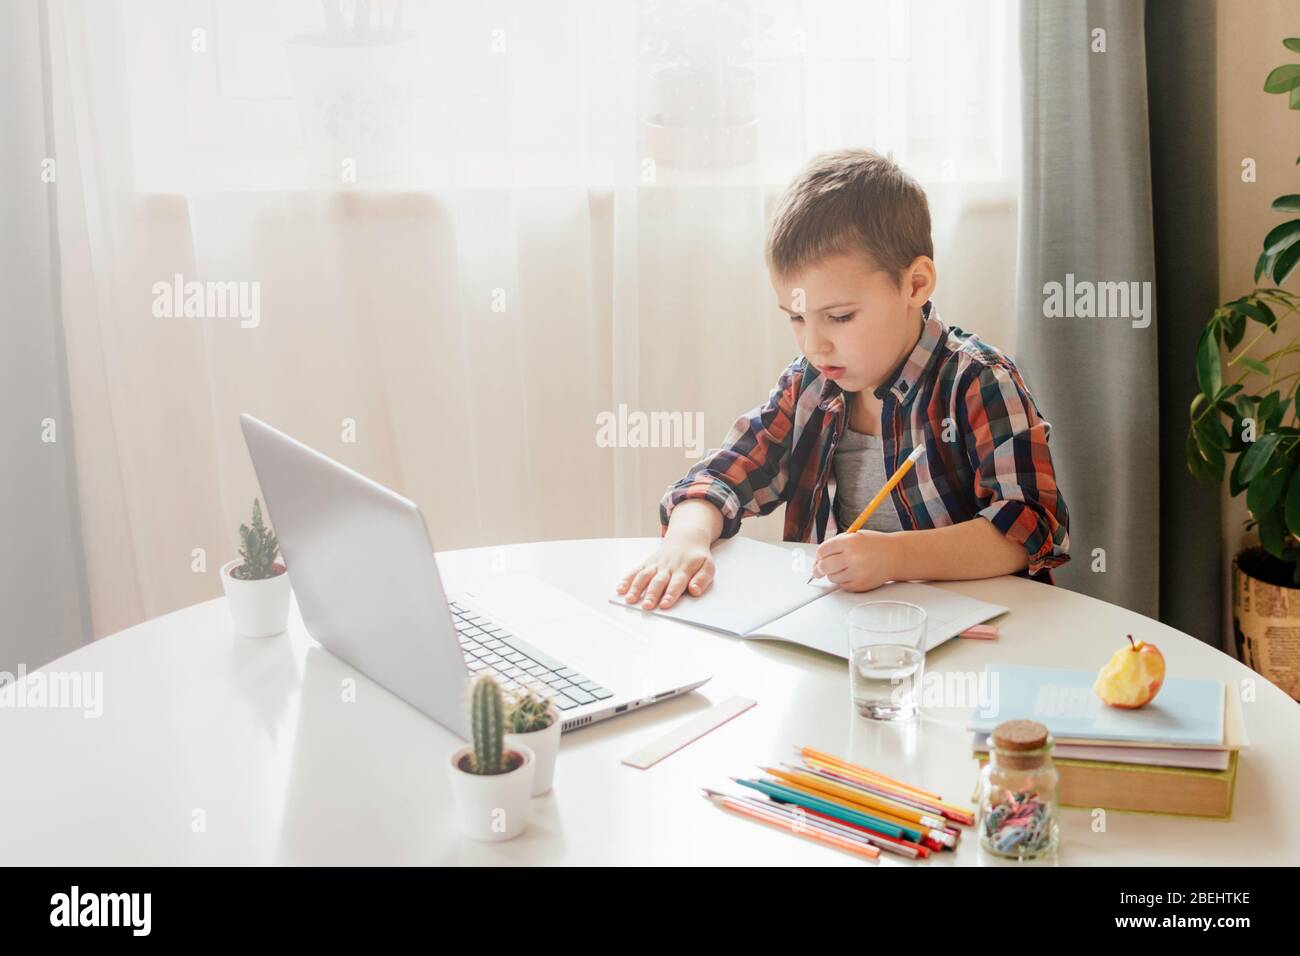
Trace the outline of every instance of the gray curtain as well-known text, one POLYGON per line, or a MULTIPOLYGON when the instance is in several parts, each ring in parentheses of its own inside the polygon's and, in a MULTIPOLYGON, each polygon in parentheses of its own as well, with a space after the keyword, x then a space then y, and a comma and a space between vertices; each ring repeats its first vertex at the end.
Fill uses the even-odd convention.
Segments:
POLYGON ((1193 357, 1198 334, 1217 304, 1217 242, 1215 168, 1215 12, 1213 0, 1093 0, 1065 3, 1023 1, 1021 8, 1023 157, 1016 358, 1052 429, 1052 453, 1070 513, 1071 561, 1056 573, 1057 583, 1157 618, 1218 647, 1221 643, 1220 496, 1217 488, 1196 484, 1187 472, 1183 453, 1188 403, 1195 390, 1193 357), (1054 317, 1044 288, 1056 281, 1068 292, 1071 275, 1077 291, 1086 283, 1150 283, 1154 301, 1146 328, 1132 303, 1118 315, 1054 317))
POLYGON ((0 182, 0 322, 0 563, 0 671, 15 673, 20 664, 30 671, 90 641, 91 633, 79 521, 66 357, 62 332, 56 247, 57 171, 55 183, 42 181, 43 160, 54 158, 48 108, 48 42, 44 1, 0 2, 0 182))

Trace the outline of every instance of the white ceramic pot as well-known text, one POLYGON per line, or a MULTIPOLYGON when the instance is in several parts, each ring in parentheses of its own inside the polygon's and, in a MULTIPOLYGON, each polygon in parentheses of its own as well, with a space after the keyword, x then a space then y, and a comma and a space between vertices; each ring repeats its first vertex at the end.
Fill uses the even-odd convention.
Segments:
POLYGON ((287 570, 271 578, 257 580, 244 580, 231 576, 231 570, 242 563, 242 559, 237 558, 221 566, 221 579, 235 631, 247 637, 265 637, 283 633, 287 629, 289 602, 291 589, 287 570))
POLYGON ((286 43, 287 60, 292 81, 309 180, 313 185, 342 186, 343 162, 351 162, 358 184, 401 184, 409 171, 413 100, 419 44, 413 34, 366 33, 360 38, 332 39, 326 32, 315 32, 291 37, 286 43))
POLYGON ((552 723, 544 729, 525 733, 507 733, 504 738, 507 747, 512 747, 521 744, 532 750, 536 759, 536 767, 531 794, 535 797, 546 793, 552 789, 555 766, 562 733, 562 719, 558 710, 551 706, 552 723))
POLYGON ((461 768, 461 762, 472 754, 473 748, 468 745, 459 748, 450 755, 448 766, 453 794, 463 831, 473 839, 496 842, 511 839, 523 832, 527 825, 536 759, 531 749, 524 745, 507 744, 505 750, 518 752, 524 759, 522 764, 507 773, 492 775, 480 775, 461 768))

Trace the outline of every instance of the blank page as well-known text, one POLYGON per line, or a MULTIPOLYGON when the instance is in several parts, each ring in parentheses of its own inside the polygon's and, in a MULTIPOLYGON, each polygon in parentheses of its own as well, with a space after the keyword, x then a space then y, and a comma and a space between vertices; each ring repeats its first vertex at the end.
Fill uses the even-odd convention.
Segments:
POLYGON ((840 589, 766 626, 761 626, 750 636, 757 638, 779 638, 848 659, 848 613, 856 605, 874 601, 899 601, 918 605, 927 612, 926 650, 931 650, 969 627, 1006 612, 1007 608, 924 584, 912 582, 893 582, 868 592, 851 592, 840 589))
MULTIPOLYGON (((735 536, 716 543, 712 549, 716 572, 713 582, 703 596, 695 597, 685 591, 673 608, 646 611, 741 637, 839 588, 824 578, 807 584, 813 561, 799 549, 789 549, 752 539, 735 536)), ((615 595, 610 602, 630 607, 622 595, 615 595)))

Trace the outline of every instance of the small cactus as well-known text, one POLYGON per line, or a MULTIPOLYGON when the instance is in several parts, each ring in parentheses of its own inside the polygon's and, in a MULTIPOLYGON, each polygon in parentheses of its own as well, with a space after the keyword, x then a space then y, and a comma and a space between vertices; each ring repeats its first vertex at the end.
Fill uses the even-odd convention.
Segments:
POLYGON ((472 687, 470 704, 473 745, 472 759, 468 768, 470 772, 482 775, 494 775, 514 770, 514 766, 505 763, 503 738, 506 731, 503 698, 499 684, 490 674, 484 674, 475 680, 472 687))
POLYGON ((537 694, 531 689, 527 689, 521 694, 513 696, 507 711, 507 721, 509 732, 519 734, 534 732, 550 727, 554 720, 554 714, 548 700, 537 694))
POLYGON ((244 561, 230 570, 230 575, 240 580, 260 580, 273 577, 285 570, 274 561, 279 549, 277 537, 273 531, 265 527, 259 499, 254 498, 252 526, 240 525, 241 546, 238 552, 244 561))

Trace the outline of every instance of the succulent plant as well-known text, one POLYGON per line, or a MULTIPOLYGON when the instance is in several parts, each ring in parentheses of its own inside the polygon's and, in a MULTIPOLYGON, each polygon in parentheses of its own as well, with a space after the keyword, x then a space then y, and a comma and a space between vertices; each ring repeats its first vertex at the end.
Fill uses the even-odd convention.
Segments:
POLYGON ((507 713, 507 723, 509 732, 519 734, 542 730, 550 726, 556 717, 548 699, 536 693, 530 688, 512 697, 507 713))
POLYGON ((517 767, 517 759, 507 760, 504 747, 504 735, 506 731, 505 706, 500 686, 491 674, 484 674, 475 679, 471 689, 470 710, 473 750, 468 771, 482 775, 493 775, 507 772, 517 767))
POLYGON ((253 503, 252 526, 240 525, 241 546, 239 552, 244 562, 232 568, 230 573, 233 577, 243 580, 259 580, 273 577, 283 572, 284 568, 275 561, 279 548, 278 539, 273 531, 265 527, 259 500, 255 498, 253 503))

